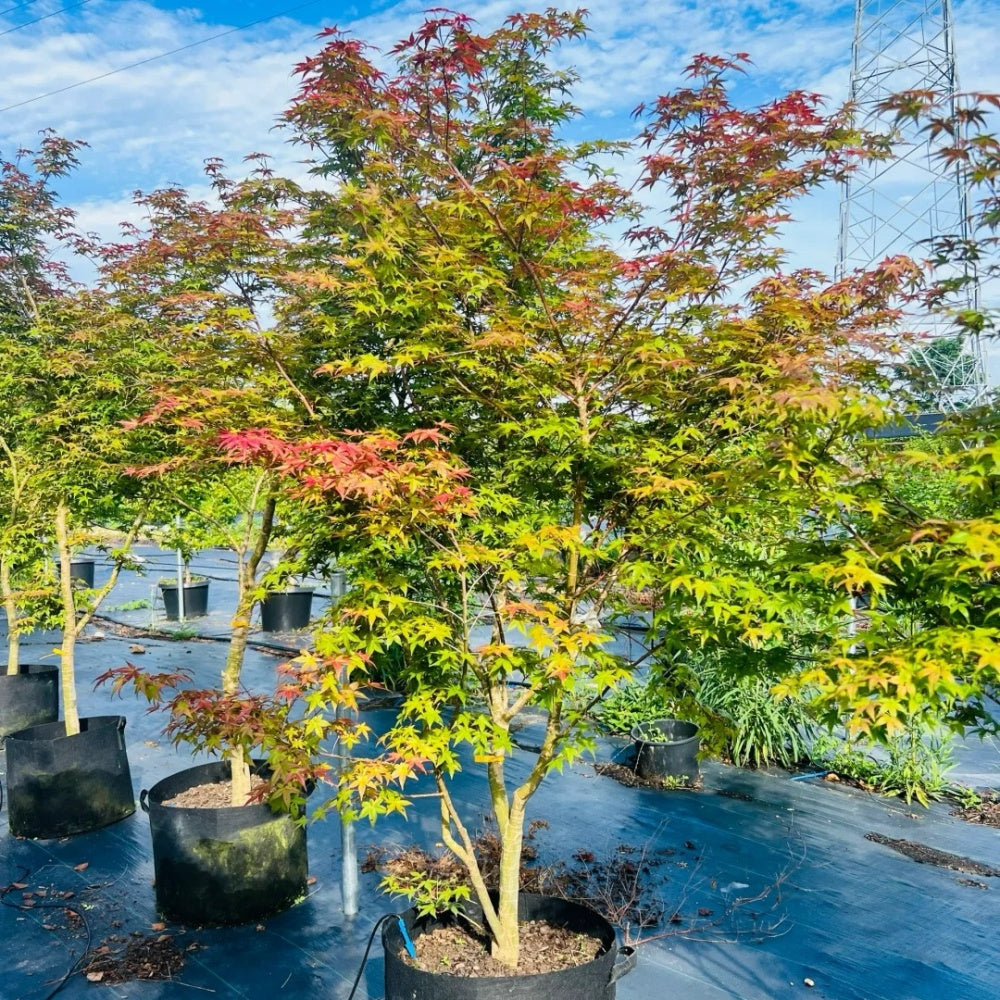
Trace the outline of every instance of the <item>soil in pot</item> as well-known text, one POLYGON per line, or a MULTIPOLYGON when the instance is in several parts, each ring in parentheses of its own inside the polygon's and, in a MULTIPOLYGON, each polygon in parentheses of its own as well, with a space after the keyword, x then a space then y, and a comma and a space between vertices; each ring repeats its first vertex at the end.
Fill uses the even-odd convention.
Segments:
POLYGON ((135 812, 135 802, 123 733, 126 720, 121 716, 101 716, 81 719, 81 733, 66 737, 63 721, 34 726, 11 734, 6 739, 7 761, 8 820, 12 835, 33 838, 55 838, 97 829, 118 821, 135 812))
MULTIPOLYGON (((617 980, 636 965, 633 949, 618 949, 615 931, 610 923, 589 907, 557 898, 521 892, 518 910, 521 922, 521 964, 517 972, 494 964, 483 942, 467 935, 467 921, 446 916, 439 920, 417 917, 414 909, 401 916, 419 958, 438 966, 433 972, 418 967, 409 956, 396 919, 383 924, 382 937, 385 954, 385 1000, 498 1000, 502 997, 526 1000, 614 1000, 617 980), (576 955, 577 964, 566 965, 567 958, 576 955), (425 935, 434 936, 426 945, 420 942, 425 935), (448 953, 449 944, 458 946, 459 951, 448 953), (465 941, 456 945, 456 930, 465 941), (548 954, 539 951, 538 945, 547 945, 548 954)), ((481 925, 481 910, 468 903, 464 910, 481 925)))
POLYGON ((149 814, 153 845, 157 908, 167 918, 195 925, 217 925, 245 923, 282 910, 304 896, 308 873, 305 827, 286 814, 273 813, 265 804, 229 806, 229 762, 217 762, 190 768, 161 781, 139 797, 143 807, 149 814), (222 801, 220 805, 190 805, 191 801, 222 801))
POLYGON ((490 954, 488 940, 459 924, 437 927, 418 936, 415 941, 416 959, 411 963, 424 971, 471 977, 498 977, 531 975, 557 971, 592 961, 603 951, 603 944, 599 939, 540 921, 530 921, 521 925, 520 961, 515 971, 493 959, 490 954))
MULTIPOLYGON (((209 580, 197 580, 183 585, 184 614, 185 618, 201 617, 208 614, 208 596, 209 580)), ((164 604, 165 613, 167 620, 175 621, 179 619, 178 589, 176 584, 166 584, 161 582, 159 585, 164 604)))
POLYGON ((0 672, 0 737, 41 724, 54 721, 58 718, 59 702, 59 682, 58 669, 55 665, 31 664, 20 664, 18 674, 10 675, 0 672))

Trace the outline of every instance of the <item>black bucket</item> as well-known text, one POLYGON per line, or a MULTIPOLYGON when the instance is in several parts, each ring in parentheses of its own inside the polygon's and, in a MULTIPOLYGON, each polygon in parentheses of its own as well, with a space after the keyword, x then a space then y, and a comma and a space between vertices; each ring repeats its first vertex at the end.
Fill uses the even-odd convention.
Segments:
POLYGON ((673 781, 694 784, 699 776, 698 752, 700 745, 698 726, 689 722, 671 719, 663 719, 652 722, 643 723, 633 727, 630 734, 637 747, 636 773, 645 780, 673 781))
MULTIPOLYGON (((208 596, 209 580, 188 583, 183 585, 184 613, 185 618, 189 618, 205 616, 208 612, 208 596)), ((173 621, 179 620, 178 587, 174 584, 159 583, 163 600, 166 618, 173 621)))
POLYGON ((101 716, 80 719, 81 733, 66 737, 64 723, 60 721, 34 726, 9 735, 6 740, 9 828, 15 836, 34 838, 55 838, 97 829, 121 820, 135 811, 135 802, 123 733, 126 722, 123 716, 101 716))
MULTIPOLYGON (((383 923, 382 940, 385 955, 385 1000, 536 1000, 615 1000, 617 981, 635 967, 636 955, 632 948, 618 948, 615 929, 608 921, 589 907, 553 897, 522 893, 519 897, 519 918, 521 922, 539 920, 600 939, 603 951, 594 959, 579 966, 552 972, 522 976, 473 977, 422 971, 404 959, 405 944, 396 919, 383 923)), ((440 924, 435 918, 418 917, 414 908, 401 915, 410 937, 414 938, 440 924)), ((468 904, 465 910, 482 924, 481 908, 468 904)))
POLYGON ((0 737, 41 724, 54 721, 58 718, 59 700, 59 674, 56 665, 20 664, 18 673, 13 675, 0 674, 0 737))
POLYGON ((231 769, 228 760, 195 766, 165 779, 140 794, 141 807, 149 814, 153 849, 157 908, 166 918, 194 925, 232 925, 254 921, 288 907, 305 894, 308 872, 305 825, 262 804, 211 808, 164 806, 165 802, 194 786, 230 779, 231 769))
POLYGON ((311 588, 298 587, 269 594, 261 603, 261 627, 264 632, 281 632, 302 630, 308 627, 310 619, 312 598, 315 591, 311 588))
POLYGON ((81 584, 87 588, 93 588, 95 577, 95 560, 91 559, 75 559, 70 561, 70 575, 72 580, 81 584))

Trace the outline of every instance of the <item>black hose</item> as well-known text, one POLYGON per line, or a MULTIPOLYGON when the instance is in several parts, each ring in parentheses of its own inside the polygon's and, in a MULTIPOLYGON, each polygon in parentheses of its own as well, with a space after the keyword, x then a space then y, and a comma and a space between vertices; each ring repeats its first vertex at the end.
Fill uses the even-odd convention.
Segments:
POLYGON ((376 933, 384 922, 393 919, 398 919, 398 914, 385 914, 377 921, 374 926, 365 949, 363 957, 351 990, 346 1000, 353 1000, 365 968, 374 939, 376 933))

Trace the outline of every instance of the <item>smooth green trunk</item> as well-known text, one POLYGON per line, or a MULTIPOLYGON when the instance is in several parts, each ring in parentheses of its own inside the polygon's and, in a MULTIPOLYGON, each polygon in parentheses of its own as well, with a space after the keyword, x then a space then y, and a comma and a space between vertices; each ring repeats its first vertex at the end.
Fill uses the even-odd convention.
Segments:
POLYGON ((56 510, 55 525, 59 564, 59 584, 63 623, 60 650, 60 678, 65 730, 66 736, 79 735, 80 727, 75 681, 75 646, 78 634, 78 623, 72 586, 71 567, 71 554, 68 529, 68 508, 61 502, 56 510))
POLYGON ((7 663, 6 674, 12 676, 19 673, 19 644, 20 633, 17 627, 18 619, 18 610, 13 593, 9 563, 7 559, 0 558, 0 590, 6 615, 7 629, 7 663))

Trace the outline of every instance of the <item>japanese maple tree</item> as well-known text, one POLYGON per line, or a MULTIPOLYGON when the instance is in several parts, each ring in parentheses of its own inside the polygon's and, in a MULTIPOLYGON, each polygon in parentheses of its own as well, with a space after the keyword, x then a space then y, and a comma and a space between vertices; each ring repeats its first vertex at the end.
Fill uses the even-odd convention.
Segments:
POLYGON ((307 444, 278 460, 284 474, 300 479, 300 497, 328 516, 323 543, 354 558, 354 587, 317 640, 317 649, 339 657, 352 648, 402 661, 403 708, 379 758, 357 761, 342 781, 339 806, 367 816, 404 806, 399 781, 428 771, 440 803, 442 841, 465 863, 499 961, 516 965, 518 873, 527 805, 543 779, 589 747, 587 707, 632 668, 609 648, 608 615, 633 609, 638 590, 660 595, 655 630, 664 662, 694 646, 762 651, 777 645, 810 601, 835 617, 867 574, 845 556, 841 571, 797 563, 791 541, 810 512, 842 510, 865 478, 869 430, 888 420, 883 369, 898 296, 920 280, 916 265, 901 259, 831 284, 815 272, 787 272, 778 239, 794 199, 843 175, 858 156, 884 155, 883 141, 857 133, 846 113, 824 114, 818 96, 796 92, 750 110, 733 105, 726 82, 747 60, 698 57, 689 68, 690 85, 638 109, 639 134, 633 143, 567 144, 559 129, 577 113, 569 99, 574 75, 550 65, 552 49, 586 31, 583 12, 514 15, 488 36, 462 15, 435 11, 391 53, 395 69, 386 72, 362 43, 331 29, 321 52, 301 65, 302 87, 285 120, 335 191, 314 193, 289 322, 311 332, 334 399, 362 384, 370 388, 366 418, 402 431, 445 423, 455 463, 468 470, 468 498, 436 506, 400 490, 373 506, 341 496, 307 444), (480 874, 462 806, 449 792, 449 777, 465 766, 481 766, 502 845, 498 894, 494 899, 480 874), (530 712, 544 717, 537 747, 518 749, 514 732, 530 712), (630 185, 614 168, 615 159, 637 164, 638 182, 630 185))
POLYGON ((61 688, 67 736, 79 732, 74 669, 75 640, 113 587, 142 521, 142 502, 133 484, 125 484, 124 467, 135 441, 120 424, 140 401, 138 372, 146 370, 150 358, 119 322, 112 305, 101 294, 81 288, 69 275, 67 261, 75 254, 88 255, 93 246, 74 229, 73 213, 60 204, 53 185, 75 167, 81 144, 44 132, 37 152, 23 151, 16 160, 1 163, 0 196, 6 216, 0 234, 0 335, 5 361, 0 379, 0 483, 4 510, 0 578, 9 627, 8 671, 17 671, 17 637, 26 623, 19 620, 20 597, 51 598, 59 608, 61 688), (98 522, 124 528, 112 550, 112 571, 105 585, 86 595, 73 586, 69 564, 73 548, 95 540, 92 530, 98 522), (52 541, 58 553, 55 579, 46 567, 52 541))

